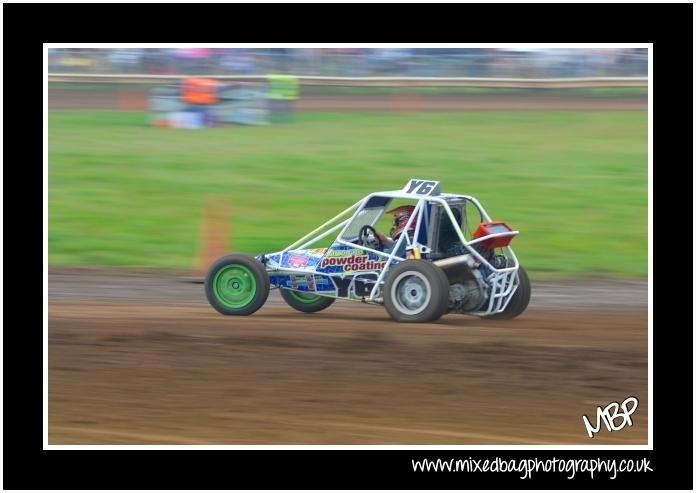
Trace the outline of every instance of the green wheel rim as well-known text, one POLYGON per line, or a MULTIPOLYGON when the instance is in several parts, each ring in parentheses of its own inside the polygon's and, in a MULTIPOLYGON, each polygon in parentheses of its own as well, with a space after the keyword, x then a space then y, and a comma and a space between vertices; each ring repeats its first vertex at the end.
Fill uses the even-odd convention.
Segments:
POLYGON ((238 309, 243 308, 252 302, 256 294, 257 288, 257 284, 254 275, 250 269, 242 265, 236 264, 232 264, 224 267, 219 270, 215 276, 213 282, 213 291, 215 296, 218 301, 229 308, 238 309))
POLYGON ((320 300, 323 296, 317 295, 306 294, 301 292, 288 290, 288 292, 293 298, 301 303, 307 304, 311 304, 316 302, 320 300))

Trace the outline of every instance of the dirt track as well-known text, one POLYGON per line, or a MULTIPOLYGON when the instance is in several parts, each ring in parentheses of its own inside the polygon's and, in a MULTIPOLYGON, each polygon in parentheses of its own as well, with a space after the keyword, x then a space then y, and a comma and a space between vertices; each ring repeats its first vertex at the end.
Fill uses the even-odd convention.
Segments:
MULTIPOLYGON (((270 303, 251 317, 232 318, 219 315, 204 302, 201 286, 153 276, 53 273, 49 274, 49 444, 303 444, 623 444, 647 442, 647 307, 643 296, 645 284, 634 283, 632 298, 614 298, 614 304, 597 305, 600 311, 562 308, 572 305, 572 297, 563 298, 563 289, 573 294, 574 282, 563 288, 538 283, 530 310, 513 322, 488 321, 450 314, 435 324, 412 325, 392 323, 382 307, 339 302, 321 314, 305 315, 282 305, 274 295, 270 303), (603 429, 592 441, 587 437, 581 415, 593 416, 597 406, 623 400, 630 394, 641 399, 633 426, 614 433, 603 429), (158 290, 142 280, 155 278, 154 286, 172 286, 172 298, 145 295, 158 290), (123 288, 101 297, 113 285, 123 288), (546 298, 555 293, 559 296, 550 304, 546 298), (183 301, 185 292, 196 294, 183 301)), ((611 297, 578 282, 578 301, 611 297)))

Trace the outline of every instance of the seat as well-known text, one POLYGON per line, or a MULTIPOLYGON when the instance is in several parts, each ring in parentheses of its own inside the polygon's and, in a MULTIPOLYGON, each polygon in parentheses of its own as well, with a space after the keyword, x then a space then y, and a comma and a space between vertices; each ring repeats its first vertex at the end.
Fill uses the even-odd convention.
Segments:
MULTIPOLYGON (((464 249, 460 239, 448 215, 444 212, 440 215, 439 234, 437 240, 437 258, 445 258, 462 254, 464 249)), ((461 228, 461 221, 462 217, 461 212, 458 208, 452 208, 453 215, 461 228)))

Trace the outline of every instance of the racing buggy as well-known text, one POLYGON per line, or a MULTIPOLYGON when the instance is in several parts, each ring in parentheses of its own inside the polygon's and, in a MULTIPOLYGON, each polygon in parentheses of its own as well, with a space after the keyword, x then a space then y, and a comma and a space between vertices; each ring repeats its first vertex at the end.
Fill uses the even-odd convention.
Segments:
POLYGON ((447 313, 458 313, 490 318, 511 319, 522 314, 528 305, 531 293, 530 281, 509 244, 518 233, 502 221, 493 221, 480 203, 472 196, 441 193, 439 181, 411 179, 402 190, 372 193, 281 251, 251 257, 243 254, 232 254, 221 258, 212 265, 205 279, 205 290, 208 302, 223 315, 250 315, 266 302, 270 288, 278 288, 287 305, 302 312, 317 312, 330 306, 337 298, 384 305, 390 316, 399 322, 434 322, 447 313), (391 212, 395 213, 391 239, 379 233, 376 225, 391 212), (408 203, 392 210, 388 208, 401 203, 408 203))

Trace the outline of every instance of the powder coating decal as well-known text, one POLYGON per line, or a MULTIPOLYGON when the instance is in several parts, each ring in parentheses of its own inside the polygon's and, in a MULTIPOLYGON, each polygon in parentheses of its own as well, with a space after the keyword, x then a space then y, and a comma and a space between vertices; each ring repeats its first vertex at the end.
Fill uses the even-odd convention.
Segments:
POLYGON ((382 261, 380 256, 371 252, 345 245, 333 245, 326 253, 322 259, 317 272, 334 273, 353 273, 369 271, 378 271, 383 269, 386 265, 386 261, 382 261))

